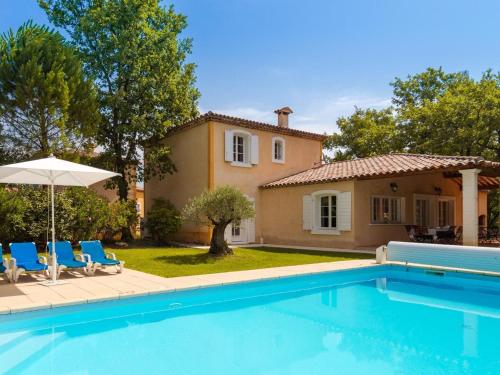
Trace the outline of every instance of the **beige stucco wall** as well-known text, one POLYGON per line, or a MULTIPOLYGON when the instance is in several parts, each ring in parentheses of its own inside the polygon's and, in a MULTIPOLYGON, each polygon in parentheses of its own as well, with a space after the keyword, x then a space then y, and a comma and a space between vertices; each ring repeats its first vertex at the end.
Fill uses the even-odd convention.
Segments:
MULTIPOLYGON (((178 171, 167 176, 162 180, 154 178, 145 183, 145 208, 146 216, 155 198, 161 198, 168 199, 177 209, 182 210, 189 198, 199 195, 203 191, 208 188, 208 178, 209 174, 208 161, 208 127, 206 123, 171 135, 163 143, 171 148, 171 157, 178 171)), ((207 228, 197 226, 190 224, 183 224, 182 228, 176 236, 174 240, 190 242, 192 241, 201 242, 206 242, 208 234, 207 228)))
POLYGON ((237 187, 245 194, 254 199, 256 211, 255 226, 256 241, 258 242, 262 234, 264 212, 259 187, 264 184, 308 169, 321 161, 322 153, 322 141, 279 134, 266 131, 243 128, 214 122, 213 130, 214 170, 214 186, 232 185, 237 187), (224 157, 225 147, 225 130, 243 130, 259 137, 259 163, 250 167, 244 167, 232 166, 230 162, 226 162, 224 157), (272 163, 272 137, 279 137, 285 140, 285 163, 272 163))
MULTIPOLYGON (((414 224, 414 194, 425 194, 436 195, 434 187, 440 187, 442 191, 441 196, 455 196, 455 225, 462 225, 462 197, 459 185, 449 179, 444 179, 440 173, 432 173, 412 176, 380 179, 348 181, 344 182, 269 189, 261 189, 262 210, 260 214, 262 218, 262 228, 261 232, 264 242, 274 244, 337 248, 372 248, 386 243, 391 240, 409 240, 403 224, 371 224, 371 197, 375 195, 405 197, 405 224, 414 224), (325 235, 313 234, 302 229, 302 206, 303 196, 320 190, 327 190, 350 191, 352 195, 352 231, 344 232, 340 235, 325 235), (390 186, 391 181, 397 183, 398 189, 396 193, 392 192, 390 186)), ((487 213, 486 192, 480 191, 478 202, 479 215, 487 213)))
MULTIPOLYGON (((146 216, 155 197, 162 197, 170 200, 178 209, 182 209, 189 199, 199 194, 205 189, 223 185, 229 185, 236 186, 245 194, 254 199, 256 208, 255 227, 256 240, 259 241, 261 234, 262 211, 259 190, 260 185, 310 168, 316 163, 320 162, 322 154, 322 145, 321 141, 279 134, 271 132, 229 125, 211 121, 172 135, 165 140, 165 144, 171 147, 172 159, 177 168, 177 172, 168 176, 162 182, 155 177, 145 184, 145 204, 146 216), (259 163, 250 167, 244 167, 232 166, 230 162, 225 162, 225 130, 240 130, 259 136, 259 163), (285 140, 285 163, 272 163, 272 137, 279 137, 285 140)), ((179 241, 208 243, 210 236, 208 228, 185 223, 175 238, 179 241)))
POLYGON ((354 186, 354 181, 342 181, 344 182, 313 185, 308 185, 282 188, 264 189, 261 190, 262 203, 262 236, 265 243, 275 244, 318 247, 339 248, 352 248, 355 236, 355 227, 350 231, 343 232, 339 235, 311 234, 311 232, 303 229, 302 217, 303 203, 303 195, 309 195, 320 190, 337 190, 343 192, 351 192, 352 203, 355 208, 356 204, 356 194, 354 186))

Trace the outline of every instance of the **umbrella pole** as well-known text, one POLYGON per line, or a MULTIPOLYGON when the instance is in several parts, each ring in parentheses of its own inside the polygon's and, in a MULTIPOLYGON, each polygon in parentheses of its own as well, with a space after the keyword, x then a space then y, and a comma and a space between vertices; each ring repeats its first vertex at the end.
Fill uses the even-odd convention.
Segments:
POLYGON ((55 241, 55 224, 54 217, 55 219, 54 206, 54 184, 52 180, 51 185, 51 211, 52 233, 52 266, 52 270, 51 274, 52 282, 56 284, 57 272, 57 262, 56 258, 55 241))

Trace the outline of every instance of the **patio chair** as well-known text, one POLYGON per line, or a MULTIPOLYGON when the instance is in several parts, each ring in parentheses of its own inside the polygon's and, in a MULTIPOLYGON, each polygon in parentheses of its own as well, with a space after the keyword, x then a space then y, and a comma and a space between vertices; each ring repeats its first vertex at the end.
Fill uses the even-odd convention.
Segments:
POLYGON ((409 238, 412 242, 419 242, 419 240, 417 237, 415 227, 414 225, 405 225, 405 227, 407 234, 409 238))
POLYGON ((457 226, 448 226, 450 227, 446 230, 438 230, 436 233, 437 238, 437 242, 442 243, 449 244, 454 243, 456 235, 455 233, 456 227, 457 226))
POLYGON ((117 260, 114 253, 105 253, 105 252, 101 243, 98 239, 93 241, 80 241, 82 253, 88 256, 87 262, 93 262, 93 271, 95 271, 99 266, 104 267, 111 266, 115 266, 117 272, 120 273, 123 271, 125 262, 117 260))
POLYGON ((414 228, 415 232, 415 236, 418 240, 420 242, 433 242, 434 238, 433 234, 429 234, 429 232, 428 227, 424 226, 419 226, 415 225, 414 228))
MULTIPOLYGON (((55 244, 56 254, 58 267, 57 272, 57 276, 58 278, 62 270, 67 269, 81 269, 85 274, 89 275, 93 274, 92 262, 88 261, 89 257, 84 254, 80 254, 74 255, 72 247, 70 241, 56 241, 55 244)), ((49 252, 49 256, 52 257, 52 241, 47 244, 49 252)), ((50 259, 49 260, 49 264, 51 264, 50 259)))
POLYGON ((462 226, 457 226, 456 229, 455 234, 455 238, 453 242, 455 244, 460 244, 462 242, 462 238, 463 228, 462 226))
POLYGON ((0 268, 0 273, 2 273, 5 278, 10 282, 11 278, 11 270, 9 266, 9 262, 7 260, 3 258, 3 248, 1 244, 0 245, 0 261, 1 259, 0 268))
POLYGON ((11 252, 11 256, 10 265, 11 279, 13 282, 17 282, 19 275, 24 272, 44 272, 48 276, 52 270, 51 269, 52 267, 47 265, 47 260, 45 256, 39 256, 34 242, 23 242, 21 243, 10 243, 9 245, 11 252))

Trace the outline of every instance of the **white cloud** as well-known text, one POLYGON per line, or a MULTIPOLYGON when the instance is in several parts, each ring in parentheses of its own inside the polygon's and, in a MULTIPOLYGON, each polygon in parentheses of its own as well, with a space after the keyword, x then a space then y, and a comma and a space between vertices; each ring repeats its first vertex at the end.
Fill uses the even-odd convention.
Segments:
MULTIPOLYGON (((375 108, 379 109, 389 106, 391 101, 389 98, 385 98, 362 95, 347 95, 341 96, 311 100, 306 100, 311 104, 305 105, 298 103, 295 105, 290 104, 294 111, 290 118, 290 127, 297 129, 319 133, 326 133, 330 134, 337 130, 336 122, 339 117, 352 114, 355 106, 363 108, 375 108)), ((274 113, 275 107, 261 108, 240 106, 236 107, 226 107, 210 109, 214 112, 243 118, 268 123, 276 123, 276 116, 274 113)), ((199 108, 202 113, 207 112, 203 108, 199 108)))

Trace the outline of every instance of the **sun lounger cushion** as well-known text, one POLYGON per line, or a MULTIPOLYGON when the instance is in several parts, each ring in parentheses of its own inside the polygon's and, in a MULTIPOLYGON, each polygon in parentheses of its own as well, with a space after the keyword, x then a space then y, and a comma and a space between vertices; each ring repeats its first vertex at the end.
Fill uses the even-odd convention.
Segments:
POLYGON ((92 263, 93 262, 99 263, 103 265, 119 265, 120 261, 112 259, 107 258, 105 254, 104 250, 100 241, 81 241, 82 253, 90 255, 92 263))
POLYGON ((22 268, 28 271, 38 271, 47 270, 48 268, 47 264, 40 263, 37 252, 35 244, 31 242, 24 242, 22 243, 12 243, 10 246, 12 258, 16 258, 16 265, 18 268, 22 268))
MULTIPOLYGON (((64 266, 68 268, 82 268, 87 266, 86 262, 79 261, 75 259, 72 247, 69 241, 57 241, 55 243, 56 249, 57 263, 64 266)), ((49 253, 52 254, 52 244, 50 241, 48 244, 49 253)))

